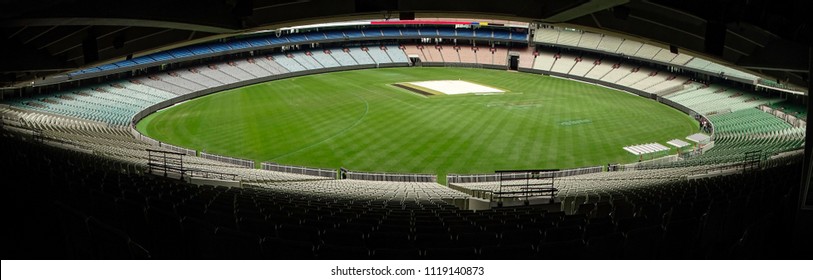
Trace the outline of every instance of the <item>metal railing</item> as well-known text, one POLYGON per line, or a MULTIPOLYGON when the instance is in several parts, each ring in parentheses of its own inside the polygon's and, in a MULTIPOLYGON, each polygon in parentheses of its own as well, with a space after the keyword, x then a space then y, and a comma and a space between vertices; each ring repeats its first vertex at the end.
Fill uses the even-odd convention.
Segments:
POLYGON ((264 170, 289 173, 296 174, 306 175, 329 178, 333 179, 337 178, 338 174, 337 170, 325 169, 314 168, 299 166, 285 165, 274 163, 262 162, 260 167, 264 170))

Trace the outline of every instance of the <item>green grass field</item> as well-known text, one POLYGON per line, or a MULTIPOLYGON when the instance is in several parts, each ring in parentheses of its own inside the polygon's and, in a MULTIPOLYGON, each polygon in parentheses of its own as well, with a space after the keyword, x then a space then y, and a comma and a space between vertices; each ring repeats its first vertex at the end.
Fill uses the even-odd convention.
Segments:
POLYGON ((623 150, 624 146, 654 142, 664 143, 671 139, 682 138, 697 131, 697 125, 689 116, 657 102, 627 93, 573 81, 532 74, 493 70, 458 68, 388 68, 328 73, 273 81, 202 97, 150 115, 136 125, 139 131, 163 142, 222 155, 287 164, 329 168, 345 167, 351 170, 418 173, 491 173, 495 170, 569 168, 635 161, 636 157, 623 150), (427 97, 390 85, 401 82, 459 79, 510 91, 500 95, 444 95, 427 97))

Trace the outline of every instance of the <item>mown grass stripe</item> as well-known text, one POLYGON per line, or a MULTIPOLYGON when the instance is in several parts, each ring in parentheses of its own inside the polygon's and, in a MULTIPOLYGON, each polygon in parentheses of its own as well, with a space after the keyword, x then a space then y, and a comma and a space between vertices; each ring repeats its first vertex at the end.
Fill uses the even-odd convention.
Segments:
POLYGON ((487 173, 499 169, 540 168, 564 168, 629 161, 634 161, 621 148, 625 145, 665 141, 694 133, 698 127, 690 117, 656 102, 621 92, 578 82, 532 74, 483 69, 437 68, 424 67, 358 70, 315 75, 274 81, 206 96, 149 116, 138 125, 138 129, 148 135, 171 144, 219 154, 290 164, 332 168, 341 166, 355 170, 434 173, 487 173), (510 91, 501 95, 451 95, 423 97, 392 87, 391 83, 436 80, 460 79, 510 91), (365 109, 367 115, 353 126, 365 109))

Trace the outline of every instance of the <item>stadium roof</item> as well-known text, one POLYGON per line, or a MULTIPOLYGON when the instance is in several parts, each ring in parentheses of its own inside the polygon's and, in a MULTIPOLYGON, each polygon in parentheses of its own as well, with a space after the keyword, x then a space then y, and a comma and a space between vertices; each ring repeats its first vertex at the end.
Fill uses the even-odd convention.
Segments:
POLYGON ((574 0, 513 0, 498 2, 481 0, 439 1, 415 0, 191 0, 169 1, 81 1, 55 0, 32 1, 12 0, 6 2, 0 14, 0 30, 5 51, 0 54, 0 85, 6 86, 47 76, 56 73, 65 73, 81 68, 120 60, 130 55, 137 56, 244 33, 297 25, 370 18, 449 17, 487 18, 547 23, 598 32, 637 38, 643 41, 675 46, 680 50, 747 71, 802 85, 807 85, 810 38, 810 27, 806 20, 806 2, 799 0, 754 0, 748 1, 726 0, 695 0, 677 1, 655 0, 574 0))

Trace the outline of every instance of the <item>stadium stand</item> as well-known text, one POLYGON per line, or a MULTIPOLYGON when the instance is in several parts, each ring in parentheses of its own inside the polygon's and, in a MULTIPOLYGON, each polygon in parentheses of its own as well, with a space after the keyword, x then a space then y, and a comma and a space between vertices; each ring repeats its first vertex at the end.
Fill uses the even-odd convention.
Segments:
POLYGON ((454 46, 443 46, 440 50, 441 55, 444 61, 444 62, 451 63, 460 63, 461 61, 460 56, 454 46))
POLYGON ((623 41, 623 39, 621 38, 616 37, 607 35, 603 35, 597 47, 597 49, 603 51, 612 53, 616 53, 619 49, 619 48, 623 41))
POLYGON ((358 64, 349 53, 344 51, 344 49, 340 48, 334 48, 329 50, 330 52, 330 56, 331 56, 342 66, 351 66, 358 65, 358 64))
MULTIPOLYGON (((272 56, 274 61, 287 70, 286 72, 291 72, 304 71, 308 69, 297 61, 286 55, 277 54, 272 56)), ((299 55, 304 55, 303 53, 299 55)))
POLYGON ((616 83, 620 80, 636 71, 637 69, 625 64, 618 64, 612 67, 614 68, 606 74, 599 79, 610 83, 616 83))
POLYGON ((583 33, 578 44, 579 47, 590 49, 597 49, 602 37, 600 34, 592 33, 586 32, 588 33, 583 33))
POLYGON ((577 46, 582 36, 582 32, 570 31, 562 30, 559 34, 557 41, 558 44, 570 46, 577 46))
POLYGON ((290 57, 294 59, 298 64, 303 66, 305 69, 309 70, 313 70, 323 68, 325 68, 315 60, 312 57, 311 52, 307 51, 306 52, 302 52, 295 54, 290 54, 290 57))
MULTIPOLYGON (((32 224, 40 230, 63 233, 64 240, 48 240, 39 245, 58 249, 54 258, 110 258, 349 259, 386 258, 466 259, 569 258, 633 259, 652 258, 729 258, 782 252, 780 232, 772 230, 785 221, 774 219, 791 189, 787 187, 800 180, 798 158, 771 158, 774 154, 797 150, 804 145, 805 131, 755 107, 763 104, 807 115, 776 99, 722 85, 693 83, 686 77, 635 66, 635 62, 520 48, 520 67, 582 77, 653 93, 706 116, 714 125, 714 147, 691 157, 668 163, 630 165, 627 171, 594 173, 556 178, 561 202, 559 209, 529 206, 472 211, 458 206, 480 193, 497 191, 495 182, 457 184, 448 187, 435 183, 328 180, 322 177, 254 169, 195 156, 187 156, 187 166, 199 172, 235 175, 242 187, 195 185, 159 176, 146 170, 150 149, 174 150, 167 146, 134 137, 128 126, 134 115, 155 104, 204 89, 282 74, 344 66, 410 62, 407 55, 417 54, 424 62, 467 63, 506 65, 509 48, 404 45, 389 45, 294 51, 170 71, 11 101, 12 108, 0 108, 3 118, 1 143, 11 151, 2 159, 3 169, 18 177, 26 170, 42 170, 42 176, 26 177, 35 188, 11 188, 19 209, 41 206, 51 209, 56 224, 32 224), (764 161, 763 168, 745 171, 743 154, 758 152, 764 161), (757 233, 775 238, 748 239, 757 233)), ((712 71, 725 70, 705 60, 674 54, 653 46, 610 36, 553 29, 538 29, 533 41, 595 49, 712 71)), ((287 42, 318 39, 399 36, 459 36, 457 29, 428 27, 303 33, 282 38, 287 42)), ((151 55, 154 62, 273 44, 270 40, 250 40, 191 47, 151 55)), ((476 30, 471 36, 512 40, 515 34, 500 30, 476 30)), ((747 79, 753 76, 743 72, 726 73, 747 79)))
POLYGON ((573 67, 568 74, 576 76, 583 77, 596 65, 598 60, 594 58, 586 56, 583 56, 579 62, 575 63, 573 67))
POLYGON ((637 57, 641 58, 650 59, 654 59, 655 55, 657 55, 661 50, 665 50, 663 48, 657 47, 647 44, 643 44, 634 55, 637 57))
POLYGON ((608 73, 614 69, 616 62, 608 59, 603 59, 599 61, 599 64, 597 64, 584 76, 591 79, 598 80, 605 76, 608 73))
POLYGON ((540 29, 537 29, 534 37, 534 41, 537 42, 544 43, 553 44, 557 43, 559 35, 559 33, 558 29, 548 28, 544 28, 540 29))
POLYGON ((556 60, 556 54, 545 51, 539 50, 538 55, 534 61, 533 65, 533 69, 548 71, 550 71, 554 64, 556 60))
POLYGON ((428 60, 428 62, 438 62, 442 63, 443 62, 443 58, 441 52, 440 54, 439 45, 434 45, 436 46, 428 46, 423 48, 422 50, 424 54, 424 55, 428 60))
POLYGON ((559 55, 554 64, 550 69, 552 72, 556 72, 566 74, 570 72, 570 71, 578 61, 580 58, 571 55, 563 54, 564 55, 559 55))
MULTIPOLYGON (((11 192, 18 201, 14 203, 22 212, 37 206, 58 223, 36 223, 29 225, 39 232, 60 232, 65 239, 44 239, 30 247, 28 254, 47 252, 51 258, 125 259, 170 258, 199 259, 366 259, 370 258, 443 259, 564 259, 738 258, 753 255, 771 256, 783 251, 780 238, 754 239, 746 243, 743 237, 758 233, 776 237, 783 235, 782 221, 774 218, 788 189, 766 187, 791 185, 764 183, 798 181, 797 164, 757 172, 759 176, 734 175, 683 180, 670 173, 653 171, 607 172, 561 180, 564 211, 548 210, 533 206, 477 211, 461 210, 439 199, 419 199, 422 188, 416 189, 415 196, 392 199, 385 197, 341 197, 252 187, 232 188, 204 185, 198 186, 156 176, 120 172, 121 163, 102 157, 25 141, 4 132, 1 145, 14 148, 2 161, 4 170, 50 170, 41 176, 28 179, 35 188, 14 188, 11 192), (621 175, 649 180, 612 180, 621 175), (87 174, 80 179, 64 174, 87 174), (596 180, 610 185, 595 187, 596 180)), ((342 189, 362 182, 325 181, 327 187, 342 189)), ((297 186, 304 187, 312 183, 298 182, 297 186)), ((12 217, 11 224, 21 222, 12 217)))
POLYGON ((272 56, 268 56, 264 58, 259 58, 254 61, 259 63, 258 64, 258 65, 268 71, 269 73, 274 74, 281 74, 290 72, 289 70, 285 68, 281 65, 276 62, 272 56))
POLYGON ((648 69, 642 67, 635 70, 631 73, 623 78, 618 80, 616 83, 623 86, 630 87, 639 82, 650 77, 651 75, 656 73, 654 70, 648 69))
POLYGON ((486 64, 490 65, 494 64, 494 57, 492 52, 489 48, 485 47, 479 47, 476 51, 476 55, 477 61, 480 64, 486 64))
POLYGON ((392 61, 390 57, 387 54, 382 47, 369 47, 367 52, 372 58, 372 59, 378 63, 391 63, 392 61))
POLYGON ((624 40, 619 46, 617 50, 617 53, 622 54, 628 56, 633 56, 642 48, 644 44, 641 43, 636 41, 628 40, 624 40))
POLYGON ((461 63, 467 63, 476 64, 477 62, 477 58, 476 54, 473 49, 473 47, 469 47, 468 46, 464 47, 461 47, 458 51, 461 63))
POLYGON ((669 50, 663 49, 659 49, 658 51, 652 59, 658 61, 668 63, 672 62, 678 55, 678 54, 671 53, 669 50))
POLYGON ((359 65, 371 65, 376 63, 370 55, 365 51, 361 48, 350 48, 349 50, 349 54, 357 61, 359 65))
POLYGON ((389 46, 386 50, 386 52, 389 57, 392 61, 394 63, 410 63, 409 59, 404 51, 405 48, 401 48, 400 46, 389 46))
MULTIPOLYGON (((518 50, 519 52, 519 63, 518 67, 520 68, 531 69, 533 66, 533 64, 537 54, 534 48, 527 48, 518 50)), ((461 51, 461 55, 462 57, 462 53, 461 51)))
POLYGON ((496 47, 498 48, 494 48, 493 56, 493 60, 492 64, 495 65, 505 66, 508 62, 508 49, 503 47, 496 47))

